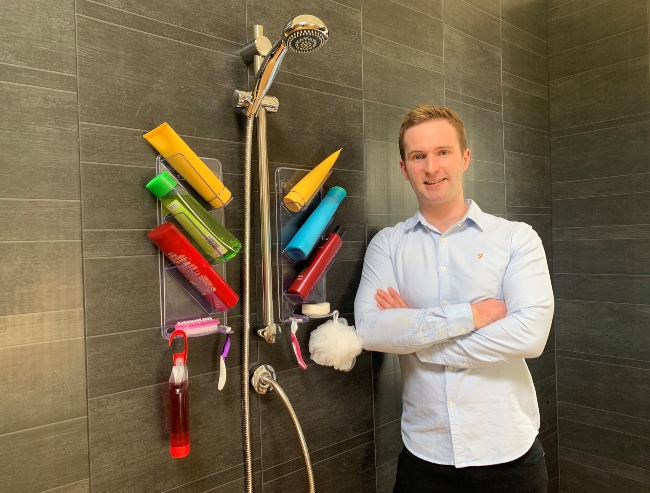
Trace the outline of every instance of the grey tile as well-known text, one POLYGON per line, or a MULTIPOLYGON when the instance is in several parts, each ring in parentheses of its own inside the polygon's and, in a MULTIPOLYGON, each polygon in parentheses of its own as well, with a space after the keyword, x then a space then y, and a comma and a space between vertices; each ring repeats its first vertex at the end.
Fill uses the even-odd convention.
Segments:
POLYGON ((650 239, 650 225, 624 225, 618 226, 614 225, 612 226, 601 226, 569 228, 554 228, 554 241, 560 241, 586 239, 631 239, 635 238, 650 239))
POLYGON ((555 375, 553 375, 535 383, 538 406, 540 411, 540 432, 544 432, 556 426, 557 426, 557 397, 556 380, 555 375))
POLYGON ((634 360, 604 355, 586 353, 584 352, 574 352, 561 349, 557 349, 556 352, 557 357, 576 358, 587 361, 603 364, 636 368, 644 370, 650 370, 650 362, 638 360, 634 360))
POLYGON ((503 128, 504 138, 504 150, 511 151, 519 153, 550 158, 550 142, 549 133, 544 131, 538 130, 523 126, 510 123, 504 122, 503 128))
POLYGON ((36 313, 27 313, 0 317, 0 347, 8 347, 67 339, 84 337, 84 316, 83 309, 77 309, 36 313))
POLYGON ((650 375, 650 370, 601 363, 563 357, 557 357, 558 400, 570 403, 648 420, 650 413, 649 394, 640 390, 647 386, 650 375))
POLYGON ((50 489, 42 493, 90 493, 90 486, 88 478, 80 481, 59 487, 58 488, 50 489))
POLYGON ((623 480, 627 483, 624 478, 641 483, 646 485, 650 485, 650 471, 619 462, 588 454, 563 447, 560 450, 560 458, 566 461, 587 466, 601 471, 606 474, 610 474, 623 480))
POLYGON ((78 201, 55 201, 13 200, 0 200, 1 205, 11 213, 0 216, 0 241, 38 241, 81 240, 81 216, 80 205, 78 201))
MULTIPOLYGON (((159 326, 154 328, 87 338, 88 370, 88 393, 90 398, 161 383, 168 381, 172 357, 172 353, 182 351, 182 345, 179 340, 168 347, 168 341, 162 338, 159 326)), ((192 376, 219 371, 219 359, 226 337, 221 334, 206 336, 189 339, 189 350, 192 376)), ((227 368, 233 369, 240 364, 240 355, 238 351, 231 351, 227 360, 227 368)), ((240 334, 231 335, 231 346, 237 349, 240 345, 240 334)))
MULTIPOLYGON (((442 56, 424 52, 387 39, 363 31, 362 40, 362 46, 364 51, 370 52, 390 58, 412 65, 429 70, 442 73, 444 69, 443 60, 442 56)), ((442 33, 442 23, 440 29, 442 33)))
POLYGON ((553 225, 558 228, 569 227, 580 227, 633 224, 648 224, 650 201, 650 192, 619 195, 609 195, 597 197, 590 197, 571 199, 553 200, 553 225))
POLYGON ((507 213, 507 220, 523 222, 530 225, 540 237, 542 241, 543 247, 546 253, 547 258, 554 258, 554 254, 552 238, 552 216, 549 214, 525 214, 507 213))
POLYGON ((557 19, 551 20, 548 24, 549 54, 569 49, 581 45, 638 28, 647 24, 646 2, 642 0, 631 0, 622 5, 615 0, 611 0, 557 19))
MULTIPOLYGON (((89 400, 89 427, 90 459, 92 464, 91 481, 94 491, 102 492, 141 491, 164 491, 240 465, 242 460, 241 424, 241 413, 232 411, 240 408, 241 382, 238 369, 229 369, 228 382, 221 393, 217 389, 217 373, 192 376, 191 354, 188 359, 191 451, 188 457, 182 460, 172 459, 169 454, 169 404, 167 383, 109 395, 89 400)), ((253 458, 259 457, 259 427, 251 426, 253 458)), ((251 399, 251 422, 256 423, 259 418, 258 399, 251 399)))
MULTIPOLYGON (((547 493, 561 493, 560 488, 559 480, 559 476, 553 479, 549 479, 549 481, 547 487, 547 493)), ((558 465, 558 471, 559 469, 559 463, 558 465)))
POLYGON ((407 111, 403 109, 383 104, 370 101, 364 101, 364 139, 389 143, 394 144, 398 142, 399 131, 401 122, 407 111))
POLYGON ((0 436, 0 475, 3 479, 3 490, 15 493, 27 493, 52 489, 56 493, 79 493, 90 490, 65 485, 78 481, 82 483, 88 476, 88 446, 87 421, 85 417, 0 436))
POLYGON ((471 151, 471 158, 481 161, 496 163, 502 163, 504 158, 503 151, 503 124, 501 112, 488 111, 474 106, 454 101, 448 101, 447 105, 458 113, 466 128, 467 144, 471 151))
POLYGON ((556 300, 554 320, 557 330, 557 339, 558 349, 646 361, 650 361, 650 306, 644 305, 587 302, 583 301, 556 300), (625 327, 626 334, 633 334, 634 344, 630 344, 622 337, 620 332, 610 330, 615 326, 625 327))
POLYGON ((445 1, 443 15, 444 23, 457 30, 499 48, 501 47, 500 38, 500 22, 498 14, 496 17, 476 7, 469 2, 462 1, 445 1))
POLYGON ((5 264, 0 272, 0 316, 74 309, 82 308, 81 242, 76 241, 60 242, 20 242, 0 243, 0 256, 5 264))
POLYGON ((375 424, 376 427, 384 425, 391 421, 400 419, 402 414, 402 383, 400 370, 392 372, 383 372, 376 374, 373 380, 375 424))
POLYGON ((395 2, 387 2, 380 0, 362 0, 363 31, 417 50, 439 56, 443 56, 443 23, 438 19, 422 15, 418 12, 395 2))
POLYGON ((554 247, 554 268, 556 273, 605 274, 636 275, 650 275, 650 269, 648 265, 650 253, 647 240, 637 239, 627 239, 623 240, 583 240, 555 242, 554 247))
POLYGON ((140 230, 101 230, 84 230, 83 235, 84 239, 83 242, 84 258, 91 258, 129 256, 156 255, 158 250, 154 243, 148 238, 146 229, 140 230))
POLYGON ((539 382, 556 374, 555 350, 544 351, 541 356, 533 359, 527 359, 526 362, 534 382, 539 382))
POLYGON ((389 58, 366 51, 364 51, 364 99, 407 109, 413 108, 419 104, 442 104, 444 96, 443 87, 443 78, 442 74, 417 67, 389 58))
POLYGON ((497 104, 492 103, 456 92, 446 88, 445 91, 445 97, 446 101, 453 101, 463 103, 480 108, 498 113, 502 113, 503 107, 501 103, 497 104))
POLYGON ((75 93, 4 83, 0 83, 0 105, 3 109, 3 117, 0 126, 0 146, 3 150, 0 166, 3 170, 3 177, 0 187, 0 196, 7 198, 79 199, 79 164, 77 118, 77 98, 75 93))
POLYGON ((648 488, 647 484, 632 480, 604 471, 600 468, 596 467, 592 467, 592 458, 588 464, 580 464, 568 460, 560 459, 560 465, 562 473, 561 480, 563 491, 582 493, 590 493, 595 490, 598 491, 624 491, 627 493, 646 493, 648 488))
POLYGON ((395 2, 403 5, 424 14, 432 16, 438 19, 442 19, 443 0, 399 0, 395 2))
POLYGON ((344 149, 336 163, 336 169, 348 169, 359 170, 363 169, 363 151, 362 146, 363 124, 363 102, 277 83, 273 88, 273 95, 279 98, 283 107, 278 113, 267 117, 268 161, 313 166, 339 148, 344 149), (305 113, 305 108, 311 109, 305 113))
POLYGON ((61 2, 53 3, 43 0, 37 0, 32 2, 20 5, 13 3, 4 3, 0 8, 0 17, 3 21, 3 28, 0 37, 0 62, 10 63, 14 65, 25 66, 65 73, 74 74, 76 70, 75 49, 75 33, 74 0, 66 0, 61 2))
POLYGON ((354 9, 361 10, 361 0, 332 0, 336 2, 354 9))
POLYGON ((629 60, 648 55, 648 27, 644 26, 633 30, 603 39, 551 55, 548 60, 549 80, 557 79, 629 60))
POLYGON ((326 44, 316 52, 304 55, 292 53, 286 56, 282 63, 281 70, 356 88, 362 88, 361 10, 342 7, 339 3, 314 0, 286 0, 280 4, 269 2, 255 2, 247 11, 248 26, 251 31, 254 24, 262 24, 266 36, 274 43, 280 36, 286 25, 296 15, 302 12, 307 12, 320 18, 330 30, 330 37, 326 44))
POLYGON ((647 468, 650 452, 645 444, 647 440, 617 433, 612 431, 567 420, 559 419, 559 431, 562 447, 572 449, 583 453, 629 465, 638 468, 647 468))
POLYGON ((474 180, 464 180, 463 185, 464 195, 465 199, 471 199, 478 203, 482 210, 490 214, 505 214, 505 194, 506 192, 505 183, 499 182, 482 181, 474 180))
POLYGON ((77 89, 76 76, 71 74, 66 74, 33 68, 0 63, 0 81, 30 86, 34 86, 71 92, 76 92, 77 89))
MULTIPOLYGON (((363 99, 363 94, 362 89, 349 86, 321 80, 311 76, 301 75, 283 71, 279 71, 276 77, 275 82, 303 88, 352 99, 363 99)), ((252 81, 249 87, 253 85, 252 81)))
POLYGON ((397 468, 397 459, 388 462, 377 467, 376 471, 377 477, 377 493, 392 493, 395 483, 397 468))
MULTIPOLYGON (((312 452, 372 430, 373 424, 370 354, 362 354, 357 360, 355 367, 348 373, 317 365, 309 367, 307 371, 295 369, 279 373, 277 379, 288 397, 304 395, 304 389, 311 388, 308 398, 292 398, 291 403, 300 422, 306 440, 312 452)), ((291 421, 280 399, 261 399, 262 411, 277 418, 274 426, 262 428, 262 452, 265 468, 275 466, 284 462, 302 456, 299 447, 286 447, 286 430, 292 429, 291 421)))
POLYGON ((650 173, 645 173, 604 178, 600 178, 559 183, 553 184, 553 198, 558 199, 588 197, 608 195, 616 195, 632 193, 650 192, 650 173))
POLYGON ((650 438, 650 423, 646 420, 623 415, 617 412, 610 412, 563 402, 558 402, 558 412, 561 419, 569 420, 595 427, 607 429, 615 432, 643 438, 647 439, 650 438))
POLYGON ((131 166, 111 165, 102 165, 87 163, 82 163, 82 197, 83 225, 84 229, 152 229, 157 226, 156 212, 157 208, 157 198, 144 187, 155 175, 154 169, 131 166))
POLYGON ((418 207, 416 197, 408 181, 404 179, 399 166, 400 158, 398 145, 374 141, 365 141, 366 199, 366 209, 368 214, 404 213, 408 218, 418 207))
POLYGON ((92 336, 160 326, 160 307, 158 271, 158 256, 144 256, 142 257, 131 257, 95 259, 86 259, 84 272, 85 278, 85 298, 87 335, 92 336))
POLYGON ((624 174, 635 174, 648 172, 647 155, 646 150, 650 144, 650 122, 646 121, 638 123, 577 134, 565 137, 551 139, 552 182, 561 182, 593 178, 617 176, 622 174, 620 163, 625 162, 624 174))
POLYGON ((504 162, 498 163, 479 161, 473 158, 472 158, 468 170, 466 170, 463 176, 465 180, 488 181, 503 183, 505 183, 504 178, 504 162))
POLYGON ((549 91, 551 112, 550 117, 551 130, 557 130, 605 121, 650 112, 650 94, 646 89, 650 83, 648 68, 648 58, 644 57, 549 82, 549 91))
POLYGON ((501 50, 493 46, 471 37, 445 25, 445 88, 496 104, 501 104, 502 100, 501 91, 501 50))
POLYGON ((175 26, 243 44, 247 42, 245 21, 246 13, 246 4, 237 0, 220 0, 216 2, 206 3, 198 0, 186 1, 164 2, 157 0, 140 1, 130 0, 99 0, 98 3, 150 19, 159 21, 167 25, 175 26))
POLYGON ((551 207, 550 161, 548 158, 505 151, 506 202, 510 206, 551 207))
POLYGON ((548 6, 547 19, 549 22, 557 18, 567 16, 573 13, 590 8, 599 4, 605 3, 610 0, 548 0, 548 6))
POLYGON ((14 391, 5 393, 1 406, 3 418, 0 428, 0 434, 12 433, 29 428, 39 427, 61 421, 71 420, 86 415, 85 374, 85 345, 83 339, 70 339, 69 340, 41 343, 0 349, 0 353, 6 365, 5 374, 14 391))
POLYGON ((503 121, 543 131, 549 131, 549 107, 548 100, 538 97, 504 85, 503 88, 503 121))
POLYGON ((542 40, 547 40, 547 35, 546 15, 547 5, 545 0, 501 0, 501 18, 505 21, 542 40))
POLYGON ((648 282, 648 276, 591 275, 579 274, 558 274, 553 275, 555 294, 557 299, 592 301, 619 303, 646 304, 650 296, 650 288, 648 282))
POLYGON ((517 76, 503 70, 502 75, 502 83, 504 87, 506 86, 545 100, 548 104, 549 95, 548 86, 547 84, 542 85, 517 76))
MULTIPOLYGON (((346 452, 324 461, 313 463, 314 482, 318 491, 371 493, 375 491, 374 445, 370 443, 346 452)), ((283 493, 289 491, 300 491, 308 486, 306 473, 303 469, 273 481, 264 483, 264 493, 283 493)))
POLYGON ((555 427, 555 432, 541 440, 542 445, 545 453, 545 459, 549 480, 548 493, 559 492, 559 485, 555 484, 556 489, 552 489, 551 482, 559 479, 559 448, 557 428, 555 427))
POLYGON ((242 118, 232 105, 231 98, 234 88, 246 87, 246 68, 238 58, 200 47, 79 16, 77 24, 79 78, 79 111, 81 121, 130 128, 151 129, 166 120, 179 134, 235 141, 240 140, 242 118), (187 91, 188 84, 192 86, 192 91, 187 91), (171 73, 181 75, 170 78, 171 73), (117 72, 122 76, 113 77, 117 72))
POLYGON ((397 458, 403 447, 401 432, 401 420, 399 419, 375 428, 376 454, 376 463, 378 467, 397 458))
POLYGON ((501 21, 501 39, 540 56, 547 57, 547 44, 546 40, 541 39, 532 35, 517 27, 507 22, 501 21))
POLYGON ((519 47, 504 40, 501 44, 503 61, 502 70, 516 76, 536 83, 544 86, 548 84, 547 60, 546 57, 541 56, 519 47))
MULTIPOLYGON (((174 488, 165 491, 165 493, 227 493, 245 490, 245 467, 243 463, 239 465, 207 476, 190 483, 186 483, 174 488)), ((254 491, 261 491, 262 487, 261 479, 261 462, 259 458, 252 461, 253 471, 253 481, 254 491)))

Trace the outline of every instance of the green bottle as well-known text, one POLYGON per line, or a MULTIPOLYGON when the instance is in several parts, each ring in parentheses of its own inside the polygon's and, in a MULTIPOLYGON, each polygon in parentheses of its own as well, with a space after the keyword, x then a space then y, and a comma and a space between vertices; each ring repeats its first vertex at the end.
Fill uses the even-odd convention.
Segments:
POLYGON ((237 254, 241 247, 241 243, 203 207, 192 196, 187 193, 167 171, 163 171, 149 182, 145 187, 161 200, 162 204, 174 217, 205 253, 212 262, 222 263, 229 260, 237 254))

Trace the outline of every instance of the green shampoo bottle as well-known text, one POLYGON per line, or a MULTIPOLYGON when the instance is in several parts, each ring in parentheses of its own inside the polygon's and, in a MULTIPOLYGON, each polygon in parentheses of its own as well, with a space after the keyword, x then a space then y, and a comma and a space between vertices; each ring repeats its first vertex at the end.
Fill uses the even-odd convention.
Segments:
POLYGON ((241 247, 241 243, 184 189, 178 183, 167 171, 163 171, 149 182, 145 187, 161 200, 162 204, 174 217, 183 228, 196 242, 212 263, 220 263, 228 261, 236 255, 241 247))

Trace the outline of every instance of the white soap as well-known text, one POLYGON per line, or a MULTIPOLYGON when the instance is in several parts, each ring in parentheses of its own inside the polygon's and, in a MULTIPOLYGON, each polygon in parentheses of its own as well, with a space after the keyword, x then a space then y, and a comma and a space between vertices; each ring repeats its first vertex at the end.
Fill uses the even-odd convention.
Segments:
POLYGON ((302 313, 306 315, 313 316, 324 316, 330 313, 330 303, 326 302, 321 302, 323 303, 305 304, 302 305, 302 313))

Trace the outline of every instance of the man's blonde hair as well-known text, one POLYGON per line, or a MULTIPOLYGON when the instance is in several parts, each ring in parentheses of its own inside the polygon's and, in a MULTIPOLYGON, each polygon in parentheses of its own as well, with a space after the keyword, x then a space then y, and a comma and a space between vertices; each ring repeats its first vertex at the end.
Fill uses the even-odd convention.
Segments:
POLYGON ((435 105, 420 105, 407 113, 403 118, 399 133, 399 148, 401 159, 405 162, 404 136, 406 131, 410 128, 418 124, 431 120, 446 120, 455 128, 457 133, 461 152, 464 153, 467 148, 466 134, 464 125, 455 111, 447 107, 443 107, 435 105))

